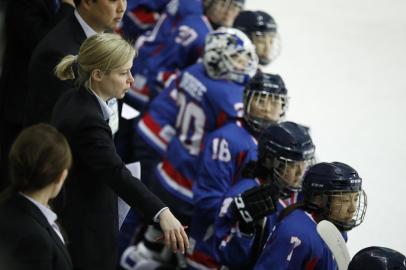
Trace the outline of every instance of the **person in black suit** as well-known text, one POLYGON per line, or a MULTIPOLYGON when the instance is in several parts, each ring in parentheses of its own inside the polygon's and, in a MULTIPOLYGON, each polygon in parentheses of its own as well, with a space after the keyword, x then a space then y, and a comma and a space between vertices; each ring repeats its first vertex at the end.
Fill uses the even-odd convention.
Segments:
POLYGON ((76 78, 71 66, 76 65, 79 74, 77 82, 79 87, 66 92, 60 98, 56 104, 52 116, 51 123, 65 135, 71 147, 75 161, 65 188, 65 206, 60 213, 61 221, 70 237, 69 249, 73 258, 74 266, 78 269, 114 269, 118 262, 118 220, 117 195, 142 214, 146 220, 153 220, 158 221, 164 234, 165 243, 175 251, 179 251, 183 253, 188 246, 187 236, 181 224, 172 214, 168 208, 137 179, 133 177, 116 152, 113 140, 112 130, 108 123, 111 119, 112 112, 105 102, 112 98, 122 99, 134 80, 130 72, 135 52, 133 46, 116 34, 98 34, 89 38, 83 43, 77 56, 69 55, 62 59, 56 68, 57 77, 63 80, 76 78))
POLYGON ((72 163, 72 155, 68 143, 63 135, 50 125, 44 124, 38 124, 22 131, 17 138, 10 151, 10 160, 11 184, 0 196, 0 268, 10 270, 29 270, 33 269, 40 270, 73 270, 73 265, 64 242, 66 241, 56 223, 57 215, 48 207, 48 202, 60 192, 72 163))
POLYGON ((60 21, 74 11, 74 4, 73 0, 61 0, 58 8, 55 1, 60 0, 14 0, 7 3, 5 24, 6 36, 6 46, 4 54, 4 60, 2 64, 2 72, 0 82, 0 173, 0 191, 7 186, 7 157, 11 146, 23 126, 23 118, 28 85, 28 67, 30 59, 35 47, 45 35, 49 31, 60 21))
POLYGON ((70 54, 77 54, 82 43, 86 38, 97 33, 101 33, 106 30, 113 30, 120 21, 126 8, 126 0, 120 0, 112 1, 110 0, 75 0, 76 9, 74 13, 65 20, 61 22, 47 34, 34 51, 29 67, 28 80, 29 78, 29 88, 26 103, 24 123, 28 126, 40 122, 45 122, 49 123, 53 108, 59 96, 67 90, 74 87, 73 80, 68 80, 62 81, 55 77, 54 72, 54 68, 63 57, 70 54))

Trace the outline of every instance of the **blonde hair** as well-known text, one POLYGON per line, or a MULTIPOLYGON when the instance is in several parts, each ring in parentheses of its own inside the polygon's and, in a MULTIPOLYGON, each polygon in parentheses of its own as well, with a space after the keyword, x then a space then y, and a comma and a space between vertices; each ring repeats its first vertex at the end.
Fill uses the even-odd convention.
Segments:
POLYGON ((63 58, 55 68, 55 75, 62 80, 75 79, 75 74, 73 71, 75 64, 77 65, 78 77, 77 82, 79 86, 83 85, 89 80, 91 72, 96 69, 99 69, 105 72, 107 72, 121 67, 136 56, 136 51, 133 46, 121 37, 120 35, 111 33, 103 33, 94 35, 85 40, 81 46, 77 56, 72 55, 68 55, 63 58))

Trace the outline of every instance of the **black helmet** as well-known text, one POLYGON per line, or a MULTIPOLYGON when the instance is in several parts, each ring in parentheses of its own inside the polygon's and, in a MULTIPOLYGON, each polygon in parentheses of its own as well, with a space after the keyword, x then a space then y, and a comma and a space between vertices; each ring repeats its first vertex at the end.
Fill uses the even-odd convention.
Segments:
POLYGON ((310 210, 318 212, 325 218, 333 223, 341 230, 349 230, 361 224, 365 215, 367 203, 365 194, 362 188, 362 180, 355 169, 346 164, 339 162, 331 162, 333 163, 322 162, 310 167, 304 176, 302 187, 304 198, 305 207, 310 210), (342 206, 348 198, 343 198, 346 195, 353 194, 357 200, 357 204, 354 208, 354 211, 349 219, 343 220, 339 219, 331 214, 333 210, 332 200, 335 198, 339 198, 342 206))
POLYGON ((234 21, 233 27, 239 29, 245 33, 249 36, 254 33, 258 32, 262 33, 267 32, 277 32, 277 25, 275 21, 271 15, 263 11, 254 11, 244 10, 246 11, 241 11, 234 21))
POLYGON ((307 128, 294 122, 284 122, 277 124, 272 124, 264 130, 259 139, 258 146, 258 160, 263 167, 272 172, 272 182, 279 187, 283 196, 288 194, 291 191, 300 190, 301 186, 302 174, 306 169, 314 160, 315 147, 313 143, 307 128), (287 179, 288 170, 293 166, 300 166, 300 175, 296 175, 294 179, 287 179))
POLYGON ((372 246, 373 247, 368 247, 361 250, 353 257, 349 265, 348 270, 365 270, 363 269, 372 270, 406 270, 406 259, 404 255, 394 250, 389 248, 372 246))
MULTIPOLYGON (((279 122, 285 115, 288 101, 287 92, 283 79, 278 75, 260 72, 256 72, 258 73, 249 81, 244 90, 244 119, 252 130, 257 133, 260 132, 272 123, 279 122), (267 113, 268 100, 272 100, 281 103, 281 109, 280 113, 277 117, 273 115, 263 115, 267 113), (261 113, 255 112, 260 108, 261 113), (271 119, 276 118, 278 119, 271 119)), ((276 108, 268 108, 272 110, 276 108)))
POLYGON ((277 25, 275 21, 271 15, 263 11, 241 11, 234 21, 233 27, 239 29, 245 33, 253 42, 256 46, 258 58, 261 65, 267 65, 271 62, 276 59, 280 52, 281 47, 280 44, 280 38, 277 32, 277 25))

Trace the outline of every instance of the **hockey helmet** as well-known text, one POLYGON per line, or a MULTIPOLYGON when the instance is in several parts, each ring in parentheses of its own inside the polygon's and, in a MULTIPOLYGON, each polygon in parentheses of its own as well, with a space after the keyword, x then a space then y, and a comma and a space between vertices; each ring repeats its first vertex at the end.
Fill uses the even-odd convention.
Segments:
POLYGON ((250 11, 241 11, 234 21, 233 27, 239 29, 245 33, 253 42, 256 48, 256 51, 259 58, 259 63, 262 65, 266 65, 277 58, 280 53, 280 37, 277 31, 277 25, 273 17, 269 14, 263 11, 250 11))
POLYGON ((244 85, 248 82, 249 79, 255 75, 257 69, 258 61, 254 46, 246 35, 238 29, 230 28, 220 28, 209 33, 206 37, 203 61, 206 70, 209 76, 214 79, 222 79, 231 80, 244 85))
POLYGON ((280 122, 285 115, 288 101, 287 92, 284 81, 281 76, 262 72, 257 72, 257 74, 249 81, 244 90, 244 118, 248 125, 254 132, 259 133, 270 124, 280 122))
POLYGON ((262 166, 271 172, 273 183, 279 187, 282 196, 289 194, 289 191, 297 191, 301 189, 302 176, 307 167, 313 163, 314 159, 315 147, 309 133, 308 128, 293 122, 283 122, 276 124, 272 124, 263 131, 259 139, 258 146, 258 159, 262 166))
POLYGON ((302 186, 305 206, 309 209, 317 212, 336 225, 338 229, 347 231, 361 224, 365 215, 367 203, 367 199, 365 193, 362 188, 362 181, 355 169, 346 164, 339 162, 334 162, 330 163, 324 162, 311 166, 305 174, 302 186))
POLYGON ((348 270, 361 270, 365 269, 372 270, 406 270, 406 259, 404 255, 392 249, 383 247, 372 246, 363 249, 358 252, 352 259, 349 265, 348 270))

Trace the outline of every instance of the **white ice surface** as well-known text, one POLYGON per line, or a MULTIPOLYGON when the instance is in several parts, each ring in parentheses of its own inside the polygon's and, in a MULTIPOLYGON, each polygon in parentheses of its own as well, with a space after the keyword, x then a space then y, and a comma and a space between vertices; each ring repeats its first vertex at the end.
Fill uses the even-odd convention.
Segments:
POLYGON ((376 245, 394 248, 406 254, 406 237, 404 233, 406 228, 406 119, 406 1, 402 0, 322 0, 246 0, 247 9, 262 9, 272 14, 279 25, 283 46, 281 56, 269 67, 268 71, 281 74, 286 82, 291 98, 287 119, 311 126, 312 136, 317 147, 317 156, 322 161, 342 161, 355 167, 364 181, 364 186, 368 196, 368 209, 364 223, 349 233, 349 247, 351 255, 365 246, 376 245))

